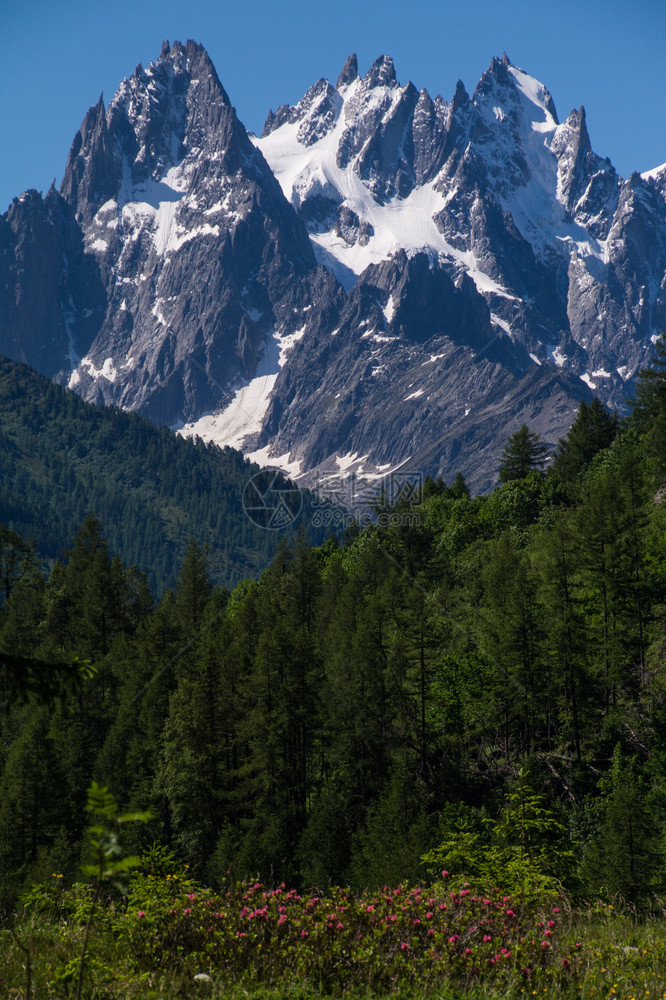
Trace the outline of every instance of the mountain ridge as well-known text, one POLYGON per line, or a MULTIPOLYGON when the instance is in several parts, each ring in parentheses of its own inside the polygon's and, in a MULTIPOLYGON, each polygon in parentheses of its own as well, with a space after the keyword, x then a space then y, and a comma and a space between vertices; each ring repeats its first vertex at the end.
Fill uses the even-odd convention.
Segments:
MULTIPOLYGON (((89 110, 74 140, 59 195, 83 237, 83 260, 72 251, 62 270, 78 275, 84 259, 104 290, 104 303, 82 304, 63 322, 64 304, 51 295, 53 316, 60 316, 59 369, 46 371, 90 399, 129 408, 188 433, 243 448, 245 453, 309 480, 346 473, 380 477, 383 470, 424 462, 423 472, 451 478, 457 461, 476 489, 492 486, 503 439, 525 420, 553 445, 566 431, 580 399, 596 392, 608 405, 621 408, 666 319, 666 169, 621 179, 610 163, 593 152, 582 105, 560 122, 547 87, 503 57, 493 59, 471 96, 460 81, 450 102, 399 82, 391 56, 380 56, 362 76, 355 55, 348 57, 335 83, 320 78, 296 105, 270 110, 261 137, 246 134, 203 46, 165 42, 158 60, 124 80, 106 110, 101 99, 89 110), (423 379, 423 370, 437 354, 452 361, 444 376, 423 379), (496 444, 481 431, 491 407, 496 444), (500 384, 506 405, 489 401, 500 384)), ((6 215, 0 235, 16 259, 26 222, 6 215)), ((0 329, 0 350, 16 351, 18 321, 10 318, 0 329)), ((36 345, 23 359, 53 369, 53 357, 36 345)), ((18 283, 12 269, 1 282, 0 289, 18 283)))

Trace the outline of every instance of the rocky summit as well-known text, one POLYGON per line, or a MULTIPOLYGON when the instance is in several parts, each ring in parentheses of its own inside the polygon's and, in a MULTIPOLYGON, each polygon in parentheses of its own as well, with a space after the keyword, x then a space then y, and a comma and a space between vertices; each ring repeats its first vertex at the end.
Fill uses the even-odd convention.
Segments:
POLYGON ((561 122, 548 89, 505 57, 493 60, 471 96, 460 81, 450 102, 398 81, 392 59, 383 55, 361 76, 355 55, 348 58, 335 84, 321 78, 298 103, 269 112, 261 138, 246 133, 204 48, 192 41, 163 45, 159 59, 124 80, 107 108, 101 98, 87 113, 71 148, 60 190, 21 194, 0 219, 0 351, 35 367, 92 400, 138 411, 158 423, 238 448, 309 482, 349 474, 374 480, 395 469, 453 477, 460 469, 476 491, 493 485, 505 439, 524 421, 552 445, 566 432, 581 398, 596 394, 609 406, 622 409, 666 319, 666 166, 625 180, 592 149, 582 106, 561 122))

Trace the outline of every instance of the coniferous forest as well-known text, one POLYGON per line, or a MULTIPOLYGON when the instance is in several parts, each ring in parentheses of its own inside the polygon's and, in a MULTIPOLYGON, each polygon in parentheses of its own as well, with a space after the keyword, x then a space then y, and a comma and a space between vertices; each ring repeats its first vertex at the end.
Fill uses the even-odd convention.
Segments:
MULTIPOLYGON (((494 887, 524 900, 557 896, 560 908, 612 907, 649 920, 662 913, 666 896, 666 399, 666 348, 661 341, 652 367, 641 374, 631 416, 620 422, 597 402, 582 403, 570 431, 548 463, 538 438, 524 426, 507 442, 495 492, 471 498, 460 476, 452 486, 428 478, 414 495, 395 504, 378 496, 375 523, 311 547, 306 522, 292 542, 283 541, 265 572, 228 590, 212 581, 208 554, 198 541, 189 541, 175 585, 156 600, 144 575, 120 563, 95 517, 88 515, 46 578, 31 546, 6 527, 1 538, 2 599, 0 625, 4 695, 0 719, 0 905, 7 919, 37 887, 61 876, 65 886, 79 881, 88 843, 90 780, 100 783, 124 812, 151 811, 145 822, 127 825, 124 845, 144 862, 135 879, 166 874, 214 890, 251 879, 267 887, 263 899, 283 885, 317 899, 337 885, 359 894, 446 877, 489 894, 494 887)), ((575 960, 565 955, 558 976, 575 960)))
MULTIPOLYGON (((259 467, 252 465, 237 451, 183 438, 138 416, 112 407, 94 406, 26 366, 0 357, 0 523, 26 539, 34 539, 36 555, 50 566, 73 541, 74 532, 91 512, 98 519, 110 549, 127 567, 134 565, 145 574, 152 592, 160 595, 175 584, 191 537, 209 549, 208 569, 212 579, 229 587, 263 570, 277 549, 278 533, 264 530, 246 517, 242 505, 243 488, 259 467)), ((312 541, 324 541, 325 533, 314 528, 312 541)), ((303 501, 307 516, 312 500, 304 490, 303 501)), ((287 525, 284 537, 293 541, 295 530, 287 525)))

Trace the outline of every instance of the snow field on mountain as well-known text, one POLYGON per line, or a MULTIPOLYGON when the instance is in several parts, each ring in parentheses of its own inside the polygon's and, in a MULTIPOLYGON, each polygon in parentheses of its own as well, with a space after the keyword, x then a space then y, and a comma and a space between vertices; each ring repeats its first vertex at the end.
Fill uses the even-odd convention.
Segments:
POLYGON ((472 251, 463 252, 453 248, 436 226, 433 216, 445 206, 447 199, 430 184, 415 188, 406 199, 394 198, 385 205, 379 203, 355 171, 353 159, 344 169, 337 165, 338 145, 349 124, 344 112, 351 93, 361 85, 358 79, 348 87, 341 88, 346 100, 335 127, 323 138, 309 147, 303 146, 298 139, 301 122, 284 124, 264 138, 253 138, 278 180, 286 197, 296 208, 309 197, 319 195, 341 201, 372 226, 375 233, 364 247, 358 242, 351 246, 333 231, 311 233, 310 237, 318 262, 332 270, 346 290, 352 287, 357 277, 371 264, 378 264, 402 248, 411 256, 420 251, 454 260, 468 272, 481 292, 492 292, 509 297, 504 289, 480 270, 472 251))
MULTIPOLYGON (((437 191, 437 180, 417 187, 404 199, 396 197, 380 205, 354 168, 356 156, 343 168, 336 162, 341 141, 353 123, 364 83, 360 77, 339 90, 342 100, 335 126, 322 138, 308 146, 299 141, 304 119, 284 124, 262 138, 253 138, 281 185, 284 194, 297 210, 307 199, 318 195, 346 205, 375 230, 365 246, 358 242, 351 245, 333 229, 309 233, 318 262, 334 272, 347 291, 368 265, 380 263, 401 248, 410 256, 421 251, 453 262, 470 275, 480 293, 515 298, 480 268, 473 249, 462 251, 452 246, 438 228, 433 218, 455 195, 455 190, 437 191)), ((549 247, 568 254, 574 246, 580 255, 607 260, 605 245, 596 240, 580 225, 568 219, 561 199, 557 160, 550 147, 558 125, 547 104, 548 94, 541 82, 511 65, 508 70, 516 87, 511 88, 520 105, 520 141, 530 173, 525 185, 513 185, 510 192, 498 193, 504 209, 510 211, 518 228, 539 256, 549 247)), ((512 107, 501 107, 502 94, 493 94, 486 105, 479 103, 479 112, 505 128, 495 129, 486 151, 490 176, 496 173, 497 165, 517 155, 516 140, 510 116, 512 107)), ((386 123, 402 93, 402 88, 376 87, 366 99, 378 106, 389 104, 382 119, 386 123)))
MULTIPOLYGON (((230 401, 215 413, 203 415, 199 420, 185 425, 178 431, 184 436, 197 436, 206 442, 211 441, 222 447, 226 445, 241 449, 248 436, 259 434, 270 400, 271 393, 280 370, 284 366, 288 352, 305 333, 305 325, 289 334, 283 334, 272 331, 265 343, 264 353, 258 365, 255 376, 246 384, 236 389, 230 401)), ((284 468, 286 456, 282 456, 282 460, 270 459, 269 463, 284 468)), ((248 455, 254 461, 260 460, 248 455)), ((293 468, 284 470, 293 472, 293 468)), ((261 456, 268 461, 268 456, 261 456)))

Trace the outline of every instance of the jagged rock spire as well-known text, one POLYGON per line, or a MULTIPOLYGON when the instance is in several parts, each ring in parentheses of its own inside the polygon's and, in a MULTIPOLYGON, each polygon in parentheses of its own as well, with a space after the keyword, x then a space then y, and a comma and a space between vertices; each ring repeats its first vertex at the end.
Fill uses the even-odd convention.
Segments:
POLYGON ((396 74, 392 58, 388 55, 384 55, 377 58, 364 77, 364 82, 370 88, 382 86, 387 86, 396 83, 396 74))
POLYGON ((358 65, 356 53, 352 53, 346 60, 342 69, 338 77, 336 87, 339 88, 344 85, 347 85, 353 82, 358 76, 358 65))

